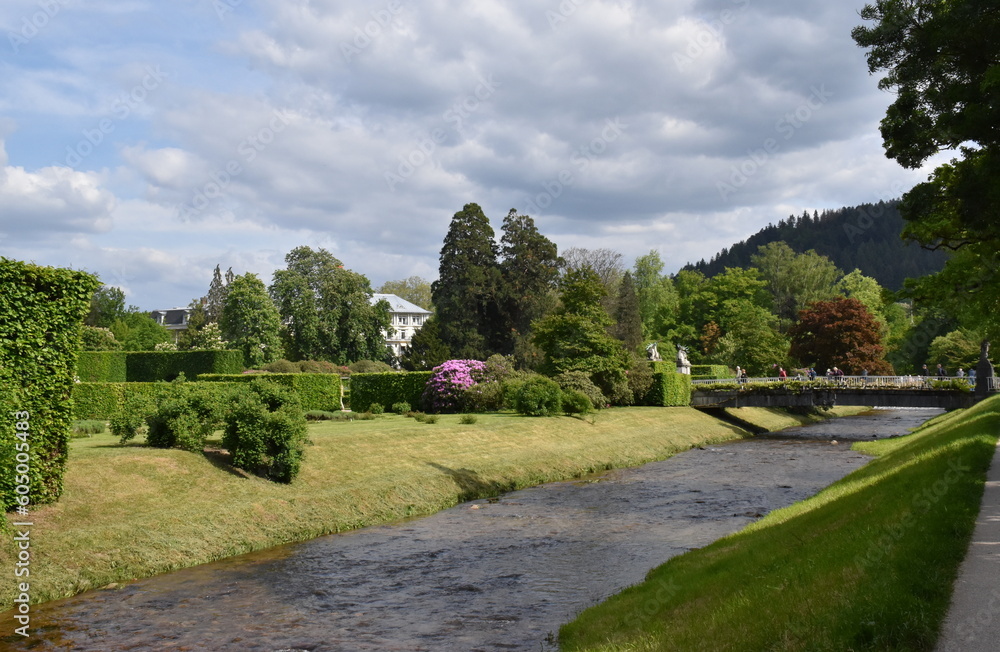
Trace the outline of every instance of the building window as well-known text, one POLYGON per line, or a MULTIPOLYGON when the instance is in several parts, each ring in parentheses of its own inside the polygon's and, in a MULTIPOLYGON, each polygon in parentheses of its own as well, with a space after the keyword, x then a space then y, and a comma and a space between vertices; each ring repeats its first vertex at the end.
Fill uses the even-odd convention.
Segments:
POLYGON ((422 318, 418 316, 414 316, 413 320, 413 324, 416 326, 420 326, 421 324, 421 320, 422 318))

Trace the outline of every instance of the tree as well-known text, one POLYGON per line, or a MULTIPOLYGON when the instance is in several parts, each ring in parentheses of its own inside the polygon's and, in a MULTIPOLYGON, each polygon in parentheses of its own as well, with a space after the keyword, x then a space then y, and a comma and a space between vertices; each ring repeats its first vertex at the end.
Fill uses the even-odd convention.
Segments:
POLYGON ((980 343, 982 339, 981 333, 965 329, 957 329, 946 334, 935 338, 931 343, 928 354, 928 364, 933 365, 940 363, 953 372, 960 367, 966 369, 975 368, 980 356, 980 343))
POLYGON ((618 286, 624 273, 621 253, 607 248, 588 249, 577 247, 572 247, 563 252, 563 266, 566 273, 580 270, 584 268, 589 268, 597 274, 605 288, 604 307, 609 313, 613 313, 615 308, 614 303, 617 294, 618 286))
POLYGON ((422 308, 433 311, 433 305, 431 295, 431 283, 419 276, 412 276, 401 280, 387 281, 380 286, 376 293, 393 294, 422 308))
POLYGON ((200 344, 202 340, 201 331, 210 323, 218 323, 208 321, 205 306, 207 301, 204 298, 192 301, 189 305, 190 312, 187 319, 187 328, 177 334, 177 346, 179 350, 192 350, 200 348, 200 344))
POLYGON ((110 329, 116 338, 121 344, 124 351, 154 351, 157 344, 174 340, 169 331, 147 314, 139 311, 136 307, 131 307, 129 312, 123 317, 115 320, 110 329))
POLYGON ((432 285, 432 297, 439 319, 440 337, 455 357, 484 360, 489 354, 489 342, 496 341, 498 325, 497 295, 500 278, 494 234, 488 219, 477 204, 470 203, 454 214, 440 254, 439 277, 432 285))
POLYGON ((90 310, 84 321, 84 325, 101 328, 109 328, 116 320, 124 318, 128 312, 125 306, 125 293, 119 288, 104 285, 97 289, 92 296, 90 310))
POLYGON ((837 283, 836 290, 846 297, 858 299, 876 318, 885 323, 885 306, 883 298, 884 289, 874 278, 863 275, 860 269, 856 269, 845 276, 837 283))
POLYGON ((798 321, 789 331, 792 340, 791 355, 804 364, 813 365, 820 369, 836 366, 850 373, 859 373, 865 369, 875 375, 891 375, 892 368, 884 359, 885 351, 878 322, 858 299, 842 298, 815 302, 800 312, 798 321))
POLYGON ((109 351, 121 349, 121 343, 117 341, 110 329, 106 328, 83 325, 81 333, 81 351, 109 351))
POLYGON ((726 332, 717 340, 709 360, 732 367, 739 366, 746 369, 751 376, 772 376, 774 365, 787 366, 789 343, 787 338, 777 331, 778 319, 774 314, 746 299, 726 300, 720 311, 720 316, 726 332))
POLYGON ((670 278, 662 273, 664 265, 657 251, 651 250, 647 255, 639 257, 635 260, 633 278, 636 288, 644 337, 648 339, 665 338, 669 330, 676 322, 679 310, 679 297, 670 278))
POLYGON ((221 316, 225 301, 228 283, 232 281, 234 277, 231 267, 228 269, 224 281, 219 264, 214 269, 212 280, 207 294, 203 299, 203 303, 205 311, 205 323, 218 322, 221 316))
POLYGON ((583 371, 589 374, 605 395, 616 403, 631 396, 625 372, 632 362, 622 344, 607 333, 607 327, 613 323, 601 303, 606 291, 600 277, 591 268, 585 267, 567 273, 560 281, 562 304, 554 313, 533 324, 533 341, 545 355, 541 370, 549 376, 569 371, 583 371))
POLYGON ((886 156, 914 170, 940 151, 957 151, 961 157, 939 166, 926 182, 917 185, 903 196, 899 211, 907 223, 902 234, 928 248, 954 251, 941 272, 907 283, 907 290, 917 301, 936 305, 969 327, 979 327, 987 338, 1000 335, 1000 323, 994 318, 1000 308, 1000 267, 996 254, 1000 249, 1000 163, 1000 66, 1000 12, 995 3, 976 0, 879 0, 862 8, 861 17, 873 25, 856 27, 851 34, 860 47, 867 48, 869 73, 886 72, 878 87, 895 92, 895 98, 880 125, 886 156))
POLYGON ((389 305, 384 301, 371 304, 372 293, 368 279, 357 273, 344 269, 343 263, 324 249, 313 250, 308 246, 294 248, 285 258, 287 269, 275 271, 269 291, 285 324, 285 351, 291 360, 315 359, 342 364, 364 359, 381 360, 387 356, 384 334, 390 327, 389 305))
POLYGON ((269 296, 265 285, 254 273, 235 277, 227 286, 227 291, 219 321, 222 337, 229 341, 233 348, 243 352, 245 363, 252 368, 259 368, 266 364, 282 358, 283 352, 280 336, 281 319, 278 310, 269 296))
POLYGON ((785 325, 794 321, 799 311, 812 302, 830 299, 836 295, 835 283, 844 275, 829 259, 811 250, 798 254, 785 243, 778 241, 759 247, 757 254, 751 257, 753 266, 760 270, 760 276, 766 283, 772 295, 775 312, 785 325))
POLYGON ((439 322, 437 316, 431 316, 425 322, 421 329, 414 333, 409 345, 400 357, 400 363, 403 368, 410 371, 429 370, 452 358, 450 350, 441 339, 439 322))
POLYGON ((501 241, 500 284, 498 296, 502 321, 498 341, 494 343, 493 350, 502 354, 510 354, 524 350, 524 342, 529 336, 531 323, 553 310, 556 302, 555 291, 561 261, 554 243, 539 232, 532 218, 526 215, 520 215, 512 208, 503 221, 501 241))
POLYGON ((637 352, 643 340, 642 326, 637 295, 631 273, 627 270, 623 276, 620 284, 616 306, 615 322, 613 332, 615 338, 622 342, 625 348, 631 352, 637 352))

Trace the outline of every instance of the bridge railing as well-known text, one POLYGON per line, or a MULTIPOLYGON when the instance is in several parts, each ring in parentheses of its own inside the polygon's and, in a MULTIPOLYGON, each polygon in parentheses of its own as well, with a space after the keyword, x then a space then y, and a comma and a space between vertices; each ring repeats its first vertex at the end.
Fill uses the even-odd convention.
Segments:
MULTIPOLYGON (((956 376, 941 377, 933 376, 848 376, 834 377, 818 376, 812 380, 802 374, 785 378, 773 377, 749 377, 744 379, 730 378, 692 380, 693 386, 721 383, 757 384, 764 383, 777 384, 790 381, 808 381, 812 383, 833 388, 876 389, 932 389, 937 381, 956 381, 968 383, 970 387, 975 387, 976 379, 965 376, 960 377, 956 376)), ((1000 391, 1000 379, 994 376, 987 379, 989 391, 1000 391)))

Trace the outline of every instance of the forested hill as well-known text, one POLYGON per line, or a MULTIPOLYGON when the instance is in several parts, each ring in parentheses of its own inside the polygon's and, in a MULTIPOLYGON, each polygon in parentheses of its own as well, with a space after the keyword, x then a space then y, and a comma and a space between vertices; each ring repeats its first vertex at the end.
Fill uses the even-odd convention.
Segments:
POLYGON ((817 213, 793 216, 766 227, 749 238, 721 251, 710 260, 687 265, 686 269, 700 270, 708 277, 723 272, 726 267, 749 267, 753 256, 760 246, 777 241, 784 241, 799 254, 810 249, 830 258, 840 269, 847 273, 857 268, 864 274, 873 277, 883 286, 893 290, 901 289, 905 278, 922 276, 939 270, 943 267, 946 257, 945 252, 931 252, 912 242, 904 243, 900 236, 904 223, 897 209, 897 202, 881 202, 817 213))

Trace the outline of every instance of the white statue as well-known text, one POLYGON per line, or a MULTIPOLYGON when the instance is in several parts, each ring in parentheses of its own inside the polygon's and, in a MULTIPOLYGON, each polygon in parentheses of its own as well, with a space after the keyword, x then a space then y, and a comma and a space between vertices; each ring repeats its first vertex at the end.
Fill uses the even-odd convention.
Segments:
POLYGON ((691 365, 687 357, 687 347, 678 344, 677 351, 677 357, 676 361, 677 367, 677 372, 683 374, 690 375, 691 371, 691 365))
POLYGON ((657 342, 652 342, 646 347, 646 351, 648 360, 653 361, 661 361, 660 355, 658 351, 657 342))

